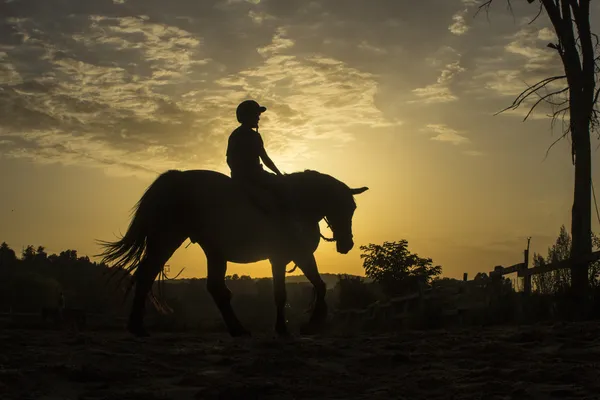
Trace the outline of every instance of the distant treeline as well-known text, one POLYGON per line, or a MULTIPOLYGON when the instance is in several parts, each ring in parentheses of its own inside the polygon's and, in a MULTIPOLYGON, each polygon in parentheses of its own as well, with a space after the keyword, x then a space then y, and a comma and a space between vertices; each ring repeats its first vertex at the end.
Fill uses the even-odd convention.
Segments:
MULTIPOLYGON (((93 327, 94 316, 107 320, 122 320, 128 313, 131 296, 125 297, 128 281, 124 280, 118 285, 120 274, 109 279, 114 270, 104 264, 92 261, 86 256, 78 256, 77 250, 66 250, 56 254, 48 254, 43 246, 27 246, 19 256, 5 243, 1 243, 0 251, 0 313, 38 313, 44 308, 58 307, 64 299, 65 307, 85 310, 93 327)), ((205 278, 165 280, 155 283, 154 293, 163 299, 174 311, 172 315, 160 315, 149 304, 148 309, 149 317, 180 327, 199 327, 209 323, 220 324, 221 316, 207 291, 205 278)), ((232 302, 241 319, 252 325, 271 326, 274 313, 273 291, 271 278, 255 278, 245 275, 227 275, 227 284, 234 296, 232 302)), ((304 317, 312 298, 312 286, 303 275, 287 276, 289 318, 304 317)), ((336 303, 334 291, 340 278, 345 279, 346 275, 322 274, 323 279, 332 293, 330 303, 336 303)))

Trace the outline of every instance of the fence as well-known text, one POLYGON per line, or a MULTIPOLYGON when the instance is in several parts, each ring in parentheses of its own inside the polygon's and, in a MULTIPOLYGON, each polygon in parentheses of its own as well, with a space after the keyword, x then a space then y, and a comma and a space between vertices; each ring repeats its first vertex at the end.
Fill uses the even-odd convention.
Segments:
POLYGON ((460 323, 467 314, 473 311, 483 310, 490 305, 493 300, 493 293, 487 289, 486 280, 473 280, 469 281, 465 280, 461 281, 438 282, 431 287, 408 295, 392 298, 386 301, 377 301, 363 309, 351 309, 335 310, 333 319, 345 328, 405 326, 409 323, 411 317, 423 311, 429 304, 436 303, 441 311, 441 318, 460 323))
POLYGON ((523 278, 523 293, 530 294, 532 290, 531 277, 535 275, 563 269, 569 268, 574 264, 588 264, 597 260, 600 259, 600 251, 593 252, 585 257, 573 258, 537 267, 529 268, 529 257, 530 239, 529 237, 527 247, 524 251, 524 261, 522 262, 508 267, 496 266, 493 271, 490 271, 489 276, 494 280, 499 280, 502 276, 517 272, 517 276, 523 278))
POLYGON ((463 321, 464 316, 473 311, 482 310, 491 305, 501 289, 501 278, 505 275, 516 273, 518 277, 523 278, 523 294, 531 294, 532 290, 531 277, 535 275, 568 268, 575 264, 584 263, 588 264, 600 259, 600 251, 593 252, 585 257, 570 259, 532 268, 529 267, 530 238, 528 238, 527 248, 523 251, 523 262, 518 263, 507 267, 497 266, 489 274, 491 285, 487 285, 484 280, 468 280, 468 275, 464 272, 462 281, 454 281, 454 285, 443 287, 431 288, 407 295, 390 299, 384 302, 376 302, 363 309, 357 309, 337 310, 334 314, 335 319, 347 327, 389 325, 403 325, 416 310, 421 309, 429 302, 434 301, 441 302, 444 317, 454 318, 459 322, 463 321))

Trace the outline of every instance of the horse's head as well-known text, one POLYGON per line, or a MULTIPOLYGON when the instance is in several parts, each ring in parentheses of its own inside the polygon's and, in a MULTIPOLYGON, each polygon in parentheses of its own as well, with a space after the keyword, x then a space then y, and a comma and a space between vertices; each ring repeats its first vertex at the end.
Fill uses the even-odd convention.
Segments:
POLYGON ((329 175, 310 170, 284 175, 290 180, 292 186, 297 185, 301 194, 298 201, 319 219, 324 218, 333 232, 333 238, 336 242, 336 249, 339 253, 346 254, 354 247, 352 228, 352 218, 357 206, 353 196, 364 192, 369 189, 365 187, 353 189, 349 187, 344 183, 329 175))
POLYGON ((339 253, 346 254, 354 247, 352 227, 352 220, 354 212, 356 208, 356 204, 354 200, 354 195, 360 194, 369 189, 364 187, 354 189, 350 188, 345 185, 340 185, 331 195, 329 203, 325 215, 326 221, 333 232, 333 238, 336 242, 336 249, 339 253))

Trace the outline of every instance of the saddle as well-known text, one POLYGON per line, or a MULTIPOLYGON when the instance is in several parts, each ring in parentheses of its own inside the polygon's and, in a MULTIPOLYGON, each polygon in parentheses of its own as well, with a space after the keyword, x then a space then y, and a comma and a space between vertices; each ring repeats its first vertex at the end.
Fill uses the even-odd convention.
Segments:
POLYGON ((303 224, 299 216, 286 183, 281 177, 275 177, 280 181, 276 183, 268 185, 259 185, 248 182, 244 182, 238 183, 244 192, 248 197, 249 201, 265 214, 270 217, 275 217, 280 224, 284 235, 291 235, 289 239, 296 240, 300 239, 304 232, 303 224))
MULTIPOLYGON (((238 182, 243 192, 247 195, 250 202, 267 215, 282 214, 287 214, 291 212, 292 208, 291 200, 289 195, 286 195, 287 189, 284 182, 280 182, 268 185, 261 185, 248 182, 238 182)), ((279 176, 275 179, 281 179, 279 176)))

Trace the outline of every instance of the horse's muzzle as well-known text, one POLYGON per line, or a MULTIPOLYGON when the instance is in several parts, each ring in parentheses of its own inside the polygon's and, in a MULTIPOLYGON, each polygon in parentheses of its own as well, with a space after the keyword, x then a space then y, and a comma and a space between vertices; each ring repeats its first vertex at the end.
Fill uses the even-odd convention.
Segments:
POLYGON ((338 252, 342 254, 346 254, 353 248, 354 244, 353 239, 348 239, 350 240, 339 241, 341 240, 336 241, 336 247, 338 252))

